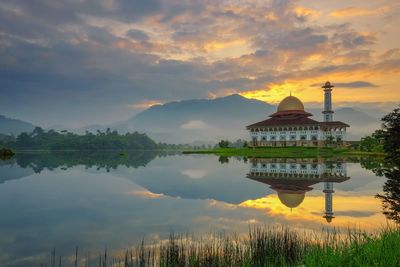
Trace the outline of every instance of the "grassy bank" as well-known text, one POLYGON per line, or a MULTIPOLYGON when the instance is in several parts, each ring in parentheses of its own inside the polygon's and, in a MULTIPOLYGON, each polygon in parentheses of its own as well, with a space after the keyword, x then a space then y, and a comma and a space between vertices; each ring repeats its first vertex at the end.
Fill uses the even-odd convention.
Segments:
MULTIPOLYGON (((374 235, 351 231, 343 235, 335 232, 315 233, 302 233, 283 227, 256 227, 251 229, 246 237, 240 237, 236 235, 215 235, 196 238, 190 235, 177 235, 171 234, 169 239, 153 245, 147 245, 143 242, 138 246, 123 252, 112 252, 106 251, 97 257, 90 257, 88 253, 81 253, 76 250, 73 256, 66 256, 65 263, 75 263, 75 266, 123 266, 127 267, 140 266, 236 266, 248 267, 253 266, 334 266, 400 266, 400 250, 398 246, 400 242, 400 228, 388 228, 374 235)), ((55 259, 57 259, 57 266, 63 266, 64 259, 56 256, 54 251, 51 255, 50 266, 55 266, 55 259)))
POLYGON ((369 155, 384 156, 384 153, 376 152, 371 152, 359 151, 346 148, 327 148, 305 147, 260 147, 258 148, 218 148, 206 150, 191 150, 183 151, 184 154, 214 154, 220 156, 235 156, 258 157, 264 157, 297 158, 302 158, 309 157, 307 158, 318 157, 329 157, 343 155, 369 155))

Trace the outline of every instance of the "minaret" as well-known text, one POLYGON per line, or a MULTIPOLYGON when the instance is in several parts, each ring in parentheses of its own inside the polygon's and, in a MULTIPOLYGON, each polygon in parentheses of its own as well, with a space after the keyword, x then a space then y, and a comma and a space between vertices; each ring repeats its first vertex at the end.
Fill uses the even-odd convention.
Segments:
POLYGON ((333 199, 332 195, 334 192, 333 187, 333 183, 331 182, 325 182, 324 184, 324 188, 323 192, 325 193, 325 216, 323 216, 329 224, 331 222, 334 217, 333 208, 333 199))
MULTIPOLYGON (((324 88, 324 108, 323 113, 322 111, 324 117, 323 121, 328 122, 333 121, 333 115, 334 111, 332 109, 332 95, 331 93, 334 86, 328 81, 321 87, 324 88)), ((325 215, 324 217, 328 223, 330 223, 334 217, 333 216, 333 212, 332 193, 334 193, 333 187, 333 183, 331 182, 325 182, 324 184, 324 188, 323 192, 325 193, 325 215)))
POLYGON ((334 85, 333 85, 328 81, 321 87, 324 88, 324 111, 322 112, 324 115, 324 122, 326 122, 333 121, 333 113, 334 113, 332 109, 332 97, 331 92, 334 85))

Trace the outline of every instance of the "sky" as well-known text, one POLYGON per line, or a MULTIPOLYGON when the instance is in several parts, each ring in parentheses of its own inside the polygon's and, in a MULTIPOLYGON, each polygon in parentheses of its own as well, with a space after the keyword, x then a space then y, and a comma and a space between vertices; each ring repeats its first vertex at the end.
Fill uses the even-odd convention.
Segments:
POLYGON ((288 0, 260 1, 160 0, 0 0, 0 114, 29 121, 44 126, 64 125, 71 127, 79 127, 90 124, 106 124, 127 119, 151 105, 194 98, 213 98, 236 93, 275 104, 291 92, 307 104, 319 105, 322 101, 321 85, 328 80, 335 84, 334 101, 337 106, 361 105, 371 107, 389 108, 400 102, 400 2, 395 0, 345 1, 330 0, 322 1, 294 1, 288 0))

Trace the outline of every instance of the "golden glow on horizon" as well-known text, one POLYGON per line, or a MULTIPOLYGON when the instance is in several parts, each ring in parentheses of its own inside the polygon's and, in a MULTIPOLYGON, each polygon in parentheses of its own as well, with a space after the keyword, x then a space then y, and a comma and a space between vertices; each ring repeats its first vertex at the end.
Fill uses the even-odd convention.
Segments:
MULTIPOLYGON (((335 86, 333 97, 335 102, 349 102, 353 101, 360 102, 387 102, 400 101, 400 94, 395 93, 399 91, 398 86, 398 75, 400 70, 392 70, 391 72, 379 71, 348 71, 343 70, 327 75, 323 75, 316 77, 309 77, 287 80, 280 83, 272 83, 266 84, 265 88, 245 91, 238 93, 246 98, 255 99, 270 103, 278 103, 291 92, 303 102, 323 102, 323 96, 321 87, 325 81, 331 81, 334 85, 338 83, 347 83, 355 81, 364 81, 366 80, 378 87, 368 87, 356 88, 341 86, 335 86)), ((316 60, 319 55, 315 55, 316 60)))
MULTIPOLYGON (((372 229, 378 226, 386 224, 386 219, 381 210, 381 201, 371 196, 347 196, 333 195, 333 210, 335 214, 331 224, 340 227, 349 227, 356 226, 365 229, 372 229)), ((291 209, 282 204, 277 195, 273 194, 259 199, 245 201, 239 204, 239 206, 260 210, 268 215, 277 216, 282 216, 286 219, 292 221, 312 222, 319 224, 326 223, 326 219, 323 218, 325 210, 325 196, 320 196, 306 195, 305 199, 298 207, 291 209)))
POLYGON ((159 105, 163 104, 163 102, 158 100, 144 100, 142 101, 137 103, 129 104, 128 103, 128 107, 138 109, 145 109, 151 107, 155 105, 159 105))

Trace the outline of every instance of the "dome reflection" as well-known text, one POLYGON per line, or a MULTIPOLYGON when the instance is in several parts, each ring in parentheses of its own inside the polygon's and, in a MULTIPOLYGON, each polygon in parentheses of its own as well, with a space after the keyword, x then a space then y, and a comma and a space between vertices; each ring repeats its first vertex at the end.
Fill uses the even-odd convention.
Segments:
POLYGON ((334 217, 333 208, 333 183, 340 183, 349 179, 346 172, 346 163, 342 162, 329 162, 322 159, 279 159, 255 158, 250 160, 250 169, 247 178, 269 185, 271 189, 275 190, 281 203, 291 209, 300 206, 305 198, 307 192, 313 190, 312 185, 324 182, 325 206, 325 213, 323 217, 330 223, 334 217))

